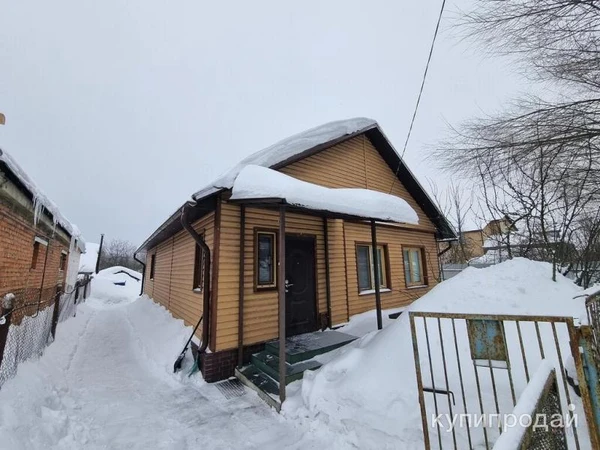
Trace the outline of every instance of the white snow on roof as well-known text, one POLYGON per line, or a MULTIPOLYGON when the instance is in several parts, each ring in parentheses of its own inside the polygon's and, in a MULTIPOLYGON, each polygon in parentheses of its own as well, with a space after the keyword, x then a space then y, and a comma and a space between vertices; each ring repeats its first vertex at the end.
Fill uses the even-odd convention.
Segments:
POLYGON ((89 243, 89 241, 86 245, 86 249, 84 253, 80 256, 79 272, 94 272, 95 270, 99 247, 99 243, 89 243))
POLYGON ((233 184, 232 200, 272 198, 285 199, 288 204, 311 209, 375 219, 379 220, 413 224, 418 224, 418 216, 412 207, 404 200, 398 197, 380 192, 365 189, 351 188, 328 188, 296 179, 271 169, 254 165, 248 165, 241 170, 233 184))
POLYGON ((0 160, 6 164, 10 170, 20 181, 33 196, 34 210, 34 222, 37 222, 39 215, 42 211, 42 207, 46 209, 53 217, 54 223, 58 224, 68 231, 70 235, 80 238, 81 234, 77 226, 71 223, 66 217, 62 215, 56 204, 45 195, 38 187, 35 182, 31 179, 10 154, 4 150, 0 149, 0 160))
POLYGON ((270 168, 309 149, 364 129, 376 126, 378 122, 367 118, 354 118, 345 120, 330 122, 305 131, 282 140, 270 146, 247 157, 227 172, 194 194, 193 199, 199 200, 222 189, 231 189, 237 176, 244 167, 250 165, 255 165, 270 168))

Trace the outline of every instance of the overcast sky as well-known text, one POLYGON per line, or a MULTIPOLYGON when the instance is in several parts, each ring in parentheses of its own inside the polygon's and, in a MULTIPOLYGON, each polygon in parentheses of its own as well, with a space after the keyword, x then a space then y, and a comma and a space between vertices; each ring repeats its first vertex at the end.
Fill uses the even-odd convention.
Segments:
MULTIPOLYGON (((197 0, 114 0, 0 1, 0 111, 6 115, 6 125, 0 128, 0 147, 10 152, 68 218, 78 225, 88 241, 97 242, 101 233, 139 244, 189 196, 242 158, 287 136, 328 121, 360 116, 376 118, 397 149, 401 149, 406 135, 441 1, 370 1, 341 0, 289 2, 275 1, 201 2, 197 0)), ((443 186, 447 181, 426 155, 446 133, 448 124, 456 125, 467 118, 493 111, 523 89, 522 82, 503 60, 486 60, 448 28, 453 12, 469 6, 469 0, 448 4, 418 116, 405 160, 424 185, 429 177, 443 186)))

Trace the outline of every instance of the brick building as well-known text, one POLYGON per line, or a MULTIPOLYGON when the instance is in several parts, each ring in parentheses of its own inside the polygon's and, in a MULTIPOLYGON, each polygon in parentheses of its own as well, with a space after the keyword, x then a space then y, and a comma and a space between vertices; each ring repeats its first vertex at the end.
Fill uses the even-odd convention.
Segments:
POLYGON ((0 299, 10 292, 16 296, 13 307, 12 324, 18 325, 24 316, 29 316, 53 304, 57 294, 74 286, 77 277, 78 255, 86 249, 76 227, 63 217, 53 203, 41 193, 33 181, 29 178, 8 153, 0 150, 0 299), (31 306, 23 308, 27 304, 31 306))

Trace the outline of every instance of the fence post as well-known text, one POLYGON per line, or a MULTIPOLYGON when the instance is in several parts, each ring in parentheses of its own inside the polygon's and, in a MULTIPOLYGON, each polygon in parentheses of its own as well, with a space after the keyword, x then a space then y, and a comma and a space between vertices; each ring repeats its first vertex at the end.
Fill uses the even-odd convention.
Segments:
POLYGON ((51 331, 53 339, 55 338, 56 329, 58 321, 60 308, 59 308, 61 293, 61 287, 57 285, 55 295, 53 313, 51 329, 51 331))
POLYGON ((4 318, 0 324, 0 366, 1 366, 4 354, 4 352, 10 326, 12 314, 12 310, 14 306, 15 295, 11 293, 7 293, 2 300, 1 309, 0 307, 1 317, 4 318))

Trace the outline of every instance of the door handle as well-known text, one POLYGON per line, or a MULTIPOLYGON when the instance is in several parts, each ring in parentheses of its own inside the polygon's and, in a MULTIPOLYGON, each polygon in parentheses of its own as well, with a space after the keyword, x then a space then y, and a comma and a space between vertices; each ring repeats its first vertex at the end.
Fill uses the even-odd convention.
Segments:
POLYGON ((285 292, 288 292, 288 288, 292 287, 293 285, 291 282, 290 284, 288 280, 285 280, 285 292))

